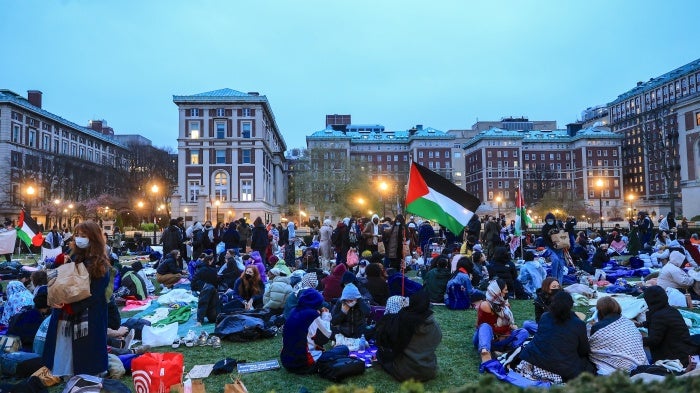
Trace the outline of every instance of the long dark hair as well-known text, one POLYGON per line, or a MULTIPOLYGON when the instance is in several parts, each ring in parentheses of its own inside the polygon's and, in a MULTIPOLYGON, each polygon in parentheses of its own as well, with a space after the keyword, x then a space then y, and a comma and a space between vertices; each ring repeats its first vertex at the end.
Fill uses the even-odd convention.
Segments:
POLYGON ((91 279, 98 279, 104 277, 111 265, 106 250, 106 244, 105 237, 99 226, 94 222, 90 221, 86 221, 78 224, 74 229, 74 240, 79 232, 85 235, 89 240, 89 244, 87 248, 83 249, 77 247, 73 239, 71 250, 71 259, 76 263, 84 263, 89 273, 91 279))

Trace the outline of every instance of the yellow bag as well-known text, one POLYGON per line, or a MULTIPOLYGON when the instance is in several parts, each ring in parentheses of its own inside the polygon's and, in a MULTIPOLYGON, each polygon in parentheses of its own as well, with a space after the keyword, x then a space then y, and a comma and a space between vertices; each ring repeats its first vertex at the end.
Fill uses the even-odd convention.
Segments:
POLYGON ((39 378, 45 387, 50 387, 58 384, 61 382, 61 378, 53 375, 50 369, 44 366, 43 366, 31 375, 39 378))
POLYGON ((225 383, 224 389, 224 393, 248 393, 248 391, 246 387, 241 380, 239 376, 234 379, 232 375, 231 378, 233 382, 234 383, 226 384, 225 383))
POLYGON ((88 271, 83 263, 67 263, 48 272, 48 289, 47 302, 50 306, 62 304, 68 304, 80 301, 90 297, 90 279, 88 271))

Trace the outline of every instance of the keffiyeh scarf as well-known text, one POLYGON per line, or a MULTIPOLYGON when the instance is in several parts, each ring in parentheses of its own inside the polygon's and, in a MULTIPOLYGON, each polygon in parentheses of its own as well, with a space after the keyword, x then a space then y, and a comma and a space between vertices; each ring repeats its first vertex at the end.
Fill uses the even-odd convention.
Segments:
POLYGON ((498 314, 497 325, 498 327, 505 326, 511 326, 514 322, 514 317, 508 303, 501 294, 501 290, 496 280, 491 280, 487 289, 486 298, 490 305, 494 313, 498 314))
POLYGON ((409 298, 400 296, 392 296, 388 298, 385 309, 385 314, 397 314, 400 310, 409 305, 409 298))

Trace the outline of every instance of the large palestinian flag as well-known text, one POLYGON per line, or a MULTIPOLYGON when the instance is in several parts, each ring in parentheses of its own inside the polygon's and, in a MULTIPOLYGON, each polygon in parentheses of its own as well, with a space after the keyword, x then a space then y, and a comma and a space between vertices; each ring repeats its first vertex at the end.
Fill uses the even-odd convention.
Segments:
POLYGON ((19 216, 18 224, 16 228, 18 237, 29 247, 33 246, 41 246, 43 243, 43 236, 35 220, 30 215, 26 214, 24 209, 22 209, 19 216))
POLYGON ((423 166, 413 162, 410 170, 406 202, 406 210, 427 219, 433 220, 444 226, 455 234, 459 234, 467 224, 480 204, 480 200, 443 177, 423 166))

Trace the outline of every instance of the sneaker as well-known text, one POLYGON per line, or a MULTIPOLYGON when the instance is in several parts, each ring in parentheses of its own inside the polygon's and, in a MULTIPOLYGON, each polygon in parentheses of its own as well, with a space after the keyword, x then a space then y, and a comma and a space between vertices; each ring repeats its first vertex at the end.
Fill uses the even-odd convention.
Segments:
POLYGON ((132 354, 141 355, 147 352, 151 349, 151 346, 149 345, 142 345, 140 346, 139 346, 130 350, 132 354))
POLYGON ((197 345, 200 346, 204 346, 212 344, 208 341, 208 335, 206 332, 202 331, 199 336, 197 340, 197 345))
POLYGON ((181 343, 182 345, 182 339, 179 337, 175 339, 171 345, 171 347, 175 349, 180 347, 181 343))
POLYGON ((131 345, 135 335, 135 331, 134 329, 130 329, 127 335, 125 336, 124 341, 124 347, 125 349, 129 349, 131 345))
POLYGON ((221 339, 217 336, 212 335, 208 337, 206 346, 207 345, 210 346, 215 349, 221 348, 221 339))
POLYGON ((190 329, 184 339, 184 343, 186 347, 193 347, 197 338, 194 331, 190 329))

